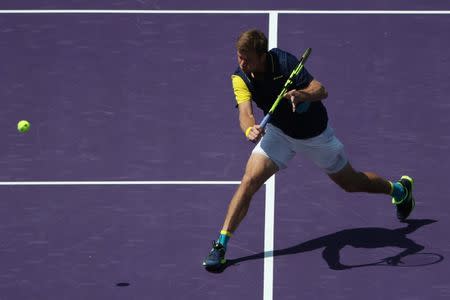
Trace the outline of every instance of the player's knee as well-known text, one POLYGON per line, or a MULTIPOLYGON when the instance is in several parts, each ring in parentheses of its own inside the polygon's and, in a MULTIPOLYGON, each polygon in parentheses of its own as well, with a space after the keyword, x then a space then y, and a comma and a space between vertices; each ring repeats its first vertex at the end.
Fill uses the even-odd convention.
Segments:
POLYGON ((251 193, 254 193, 259 187, 259 183, 258 179, 254 176, 253 175, 245 174, 242 180, 241 185, 247 190, 251 193))

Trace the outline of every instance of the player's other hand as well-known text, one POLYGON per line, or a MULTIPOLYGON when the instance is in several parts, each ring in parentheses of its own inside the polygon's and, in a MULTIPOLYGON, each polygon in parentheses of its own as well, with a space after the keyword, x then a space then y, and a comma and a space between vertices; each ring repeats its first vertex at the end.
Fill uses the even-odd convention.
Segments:
POLYGON ((249 132, 248 136, 247 137, 248 140, 254 143, 256 143, 261 139, 265 132, 264 133, 264 129, 262 129, 260 125, 254 125, 249 132))
POLYGON ((288 99, 291 103, 292 107, 292 110, 294 113, 296 109, 298 104, 302 102, 303 102, 302 97, 302 92, 294 89, 289 91, 284 95, 284 98, 288 99))

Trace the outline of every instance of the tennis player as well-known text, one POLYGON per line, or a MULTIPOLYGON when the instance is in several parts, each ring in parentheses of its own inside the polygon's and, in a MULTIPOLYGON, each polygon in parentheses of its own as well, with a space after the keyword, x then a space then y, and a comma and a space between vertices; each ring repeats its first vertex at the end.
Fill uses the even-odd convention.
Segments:
POLYGON ((328 124, 327 111, 322 101, 327 98, 328 94, 324 86, 304 68, 294 79, 293 89, 288 91, 276 109, 269 123, 264 131, 256 122, 253 113, 252 102, 267 114, 284 85, 291 72, 295 69, 299 62, 294 55, 277 48, 269 50, 266 36, 260 30, 250 30, 240 34, 236 43, 237 57, 239 66, 231 77, 232 84, 238 107, 240 127, 248 140, 256 144, 249 158, 242 180, 229 205, 222 229, 209 254, 203 262, 203 266, 210 270, 221 268, 226 264, 225 255, 228 241, 247 213, 252 197, 264 183, 268 179, 278 171, 286 168, 289 162, 297 153, 309 159, 325 172, 329 178, 347 192, 360 192, 384 194, 392 196, 392 202, 396 208, 397 217, 401 222, 409 216, 415 205, 412 194, 413 180, 410 176, 403 176, 396 182, 389 181, 372 172, 362 172, 354 169, 347 158, 343 145, 335 135, 333 130, 328 124))

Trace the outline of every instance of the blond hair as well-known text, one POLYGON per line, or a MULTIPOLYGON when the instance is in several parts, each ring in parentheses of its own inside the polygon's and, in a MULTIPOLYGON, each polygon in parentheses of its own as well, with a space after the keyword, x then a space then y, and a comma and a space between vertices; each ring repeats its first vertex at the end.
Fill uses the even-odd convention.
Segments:
POLYGON ((241 33, 238 38, 236 44, 236 49, 240 52, 244 53, 255 52, 260 55, 266 53, 268 50, 268 42, 266 37, 264 33, 256 29, 252 29, 241 33))

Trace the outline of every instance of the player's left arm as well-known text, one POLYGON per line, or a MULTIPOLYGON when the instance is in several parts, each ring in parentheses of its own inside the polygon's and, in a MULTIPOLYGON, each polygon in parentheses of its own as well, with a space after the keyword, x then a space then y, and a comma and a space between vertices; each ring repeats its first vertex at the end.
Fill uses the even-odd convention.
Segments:
POLYGON ((313 79, 306 88, 300 89, 293 89, 286 93, 285 98, 290 99, 288 100, 293 100, 297 103, 303 101, 309 101, 311 102, 316 101, 320 101, 326 99, 328 95, 328 93, 323 85, 317 80, 313 79))
POLYGON ((293 111, 295 111, 296 107, 299 103, 307 101, 311 102, 324 100, 328 97, 328 93, 323 85, 317 80, 313 79, 308 86, 302 89, 293 89, 286 93, 285 98, 291 101, 293 107, 293 111))

